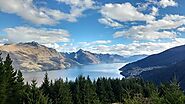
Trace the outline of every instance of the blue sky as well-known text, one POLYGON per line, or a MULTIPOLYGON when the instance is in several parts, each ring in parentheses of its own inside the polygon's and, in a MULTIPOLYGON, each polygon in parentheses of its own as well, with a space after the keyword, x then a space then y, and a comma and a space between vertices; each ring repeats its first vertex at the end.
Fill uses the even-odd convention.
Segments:
POLYGON ((69 52, 76 51, 81 48, 90 51, 98 53, 111 53, 123 55, 153 54, 160 52, 172 47, 185 44, 185 0, 0 0, 0 40, 1 44, 8 43, 12 43, 36 41, 41 44, 54 48, 59 51, 65 52, 69 52))

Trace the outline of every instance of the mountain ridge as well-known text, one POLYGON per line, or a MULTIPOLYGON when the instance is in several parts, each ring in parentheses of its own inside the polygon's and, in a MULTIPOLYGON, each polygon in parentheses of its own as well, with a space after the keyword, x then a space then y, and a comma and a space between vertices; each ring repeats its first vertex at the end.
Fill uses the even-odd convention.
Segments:
POLYGON ((93 64, 108 63, 120 63, 131 62, 135 60, 142 59, 140 58, 146 57, 146 55, 136 56, 137 57, 133 56, 127 57, 115 54, 106 54, 98 53, 94 53, 80 49, 76 52, 66 53, 61 53, 65 56, 80 63, 81 64, 93 64), (93 59, 95 60, 92 60, 93 59))
POLYGON ((184 60, 185 60, 185 53, 184 55, 185 49, 185 45, 181 45, 181 46, 174 47, 166 50, 162 52, 157 54, 151 55, 147 57, 132 63, 130 63, 126 65, 119 69, 119 70, 123 71, 120 73, 126 77, 138 76, 138 75, 144 71, 149 71, 149 70, 165 68, 170 66, 171 65, 175 65, 175 64, 180 62, 184 60))

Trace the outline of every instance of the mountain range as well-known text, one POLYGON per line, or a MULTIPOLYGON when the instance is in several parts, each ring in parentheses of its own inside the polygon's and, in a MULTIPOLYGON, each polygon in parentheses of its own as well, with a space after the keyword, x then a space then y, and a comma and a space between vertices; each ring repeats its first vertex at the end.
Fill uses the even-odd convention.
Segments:
POLYGON ((130 62, 141 59, 142 58, 146 57, 146 55, 136 55, 128 57, 115 54, 103 54, 99 53, 101 54, 94 53, 87 51, 85 51, 81 49, 76 52, 68 53, 62 53, 64 56, 68 58, 76 61, 77 62, 81 64, 85 64, 85 65, 89 64, 93 64, 108 63, 123 63, 130 62))
MULTIPOLYGON (((76 52, 69 53, 57 52, 55 49, 46 47, 46 46, 39 44, 36 42, 30 42, 26 43, 8 44, 7 44, 0 46, 0 52, 2 53, 1 57, 4 58, 5 58, 6 55, 9 54, 13 61, 13 66, 15 69, 26 70, 47 70, 66 69, 72 67, 83 65, 93 64, 110 63, 122 63, 130 61, 129 57, 126 57, 114 54, 100 54, 92 53, 88 51, 85 51, 81 49, 76 52)), ((144 55, 141 55, 141 57, 136 56, 138 57, 133 58, 134 56, 131 57, 135 60, 132 60, 132 61, 145 57, 144 55)))

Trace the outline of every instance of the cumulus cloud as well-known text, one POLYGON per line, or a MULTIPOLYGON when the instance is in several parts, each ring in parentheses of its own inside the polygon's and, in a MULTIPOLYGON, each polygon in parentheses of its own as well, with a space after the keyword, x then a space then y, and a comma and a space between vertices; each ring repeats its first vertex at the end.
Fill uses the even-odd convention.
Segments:
POLYGON ((157 8, 153 6, 151 10, 151 12, 152 10, 151 15, 155 16, 158 15, 158 8, 157 8))
POLYGON ((68 42, 70 41, 69 37, 70 35, 68 31, 61 29, 55 29, 43 28, 39 28, 27 27, 19 26, 21 27, 7 28, 3 30, 6 34, 4 38, 8 40, 8 42, 12 43, 25 42, 36 41, 42 44, 50 43, 63 42, 68 42))
MULTIPOLYGON (((116 44, 112 45, 104 44, 94 44, 95 42, 87 42, 81 43, 83 42, 72 44, 74 43, 66 43, 62 45, 54 44, 47 44, 47 46, 54 48, 58 51, 63 52, 75 52, 81 49, 95 53, 102 53, 107 54, 105 53, 113 54, 117 54, 125 56, 140 55, 144 54, 149 55, 158 53, 170 48, 181 45, 184 45, 185 43, 185 39, 183 38, 175 38, 174 40, 167 42, 135 42, 128 44, 116 44), (92 43, 95 45, 85 45, 88 44, 92 44, 92 43)), ((107 41, 105 40, 100 40, 103 41, 107 41)))
POLYGON ((181 27, 177 29, 178 31, 185 32, 185 27, 181 27))
POLYGON ((3 12, 14 14, 15 14, 22 17, 22 18, 30 21, 37 24, 53 24, 56 22, 46 14, 38 9, 37 7, 32 4, 33 0, 0 0, 0 10, 3 12))
MULTIPOLYGON (((111 53, 117 53, 123 55, 134 55, 145 54, 149 55, 158 53, 170 48, 181 45, 184 45, 185 43, 185 39, 183 38, 177 38, 172 41, 170 42, 148 42, 144 43, 134 42, 126 45, 122 44, 120 44, 114 45, 110 47, 111 46, 103 47, 111 53)), ((103 48, 99 47, 101 48, 98 48, 98 50, 102 49, 101 52, 102 50, 103 52, 103 48)))
POLYGON ((169 6, 177 6, 178 4, 173 0, 160 0, 159 2, 160 3, 158 4, 164 8, 168 7, 169 6))
POLYGON ((71 7, 70 14, 68 20, 74 22, 72 21, 77 21, 76 18, 77 17, 81 16, 83 12, 84 11, 88 9, 93 9, 94 7, 95 2, 92 0, 56 0, 61 3, 65 3, 65 4, 70 6, 71 7))
POLYGON ((108 44, 112 42, 111 40, 96 40, 98 41, 86 42, 79 42, 79 44, 87 46, 90 46, 102 44, 108 44))
POLYGON ((46 47, 54 48, 58 51, 63 52, 75 52, 79 50, 80 49, 89 50, 90 46, 92 49, 92 47, 96 47, 100 45, 106 45, 111 43, 113 41, 109 40, 95 40, 97 41, 85 42, 71 43, 70 42, 66 43, 65 43, 62 45, 58 45, 57 43, 53 43, 45 44, 44 45, 48 46, 46 47))
POLYGON ((150 22, 146 25, 142 25, 134 26, 129 29, 125 31, 126 30, 122 31, 119 31, 115 32, 114 37, 124 37, 122 36, 129 38, 131 38, 135 40, 155 40, 165 38, 172 39, 176 37, 176 32, 170 30, 175 29, 185 24, 185 16, 175 15, 167 15, 161 19, 152 21, 150 22))
MULTIPOLYGON (((70 12, 71 13, 66 13, 62 12, 59 10, 52 9, 41 7, 37 7, 37 6, 33 4, 33 0, 0 0, 0 11, 7 13, 14 14, 15 14, 21 17, 26 20, 30 21, 35 24, 53 25, 57 23, 58 23, 59 20, 66 20, 72 22, 77 21, 77 18, 81 16, 83 11, 87 9, 92 7, 92 4, 90 3, 94 3, 90 0, 83 0, 82 3, 83 4, 80 4, 76 2, 66 3, 68 4, 72 4, 69 6, 72 6, 70 12)), ((71 0, 65 0, 67 2, 71 0)), ((60 0, 61 2, 63 1, 61 0, 60 0)), ((79 0, 75 0, 77 1, 79 0)))
POLYGON ((94 3, 96 3, 94 1, 90 0, 57 0, 58 2, 62 2, 68 5, 70 5, 75 8, 92 8, 94 3))
POLYGON ((118 27, 122 27, 123 25, 109 18, 102 18, 97 20, 102 24, 107 25, 105 26, 116 27, 114 28, 118 27))
POLYGON ((137 10, 137 8, 136 8, 129 3, 127 2, 128 3, 116 4, 106 4, 103 6, 101 8, 100 12, 103 16, 104 17, 109 18, 123 22, 128 21, 150 21, 155 19, 155 17, 151 15, 145 14, 142 13, 137 10))

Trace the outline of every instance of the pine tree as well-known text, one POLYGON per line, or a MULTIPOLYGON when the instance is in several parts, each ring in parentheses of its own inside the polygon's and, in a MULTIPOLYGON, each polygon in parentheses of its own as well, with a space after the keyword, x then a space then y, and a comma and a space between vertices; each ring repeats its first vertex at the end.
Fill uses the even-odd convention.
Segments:
POLYGON ((20 70, 19 70, 17 75, 16 86, 16 94, 17 92, 16 96, 16 100, 18 104, 21 104, 25 101, 23 101, 25 93, 25 89, 24 82, 23 83, 24 79, 23 76, 20 70))
POLYGON ((31 86, 29 87, 31 87, 30 92, 28 96, 28 104, 48 104, 48 100, 49 101, 47 96, 44 96, 43 92, 39 90, 36 86, 37 82, 36 84, 36 80, 32 80, 31 86))
POLYGON ((45 74, 44 80, 40 88, 43 92, 45 95, 46 96, 48 96, 50 92, 50 85, 48 75, 47 71, 45 74))
POLYGON ((96 93, 96 89, 95 84, 94 86, 90 78, 89 77, 88 75, 86 82, 87 83, 86 86, 86 95, 88 95, 87 98, 86 104, 100 104, 100 101, 96 93))
POLYGON ((72 104, 72 96, 69 86, 68 82, 62 83, 64 82, 62 82, 59 89, 59 93, 60 99, 58 104, 72 104))
POLYGON ((3 67, 5 68, 5 72, 4 75, 6 76, 4 80, 5 80, 5 85, 7 85, 5 90, 7 95, 5 103, 6 101, 6 104, 11 104, 15 102, 17 100, 15 99, 17 95, 16 94, 16 77, 17 71, 14 71, 13 67, 12 66, 12 61, 9 54, 8 54, 5 61, 4 60, 4 64, 3 67))
POLYGON ((75 103, 78 104, 82 104, 81 91, 79 90, 81 90, 79 78, 76 78, 75 82, 73 88, 74 86, 73 91, 73 98, 75 103))
POLYGON ((111 103, 115 102, 115 99, 112 87, 110 80, 112 79, 110 79, 106 80, 108 79, 103 79, 105 88, 107 95, 107 99, 108 97, 109 102, 113 102, 111 103))
POLYGON ((99 78, 97 80, 96 87, 96 91, 100 101, 102 104, 106 104, 110 103, 109 100, 108 98, 107 100, 107 95, 104 84, 103 79, 99 78))
MULTIPOLYGON (((0 56, 0 104, 4 104, 7 97, 7 93, 5 92, 7 92, 6 87, 7 89, 7 83, 8 85, 6 78, 5 72, 5 68, 4 68, 2 59, 0 56)), ((1 57, 1 53, 0 55, 1 57)))
POLYGON ((184 104, 185 102, 185 97, 183 91, 181 90, 179 85, 177 81, 175 80, 174 80, 170 83, 172 84, 162 84, 160 88, 160 95, 158 96, 162 97, 162 102, 163 104, 165 103, 169 103, 170 101, 170 104, 184 104))

